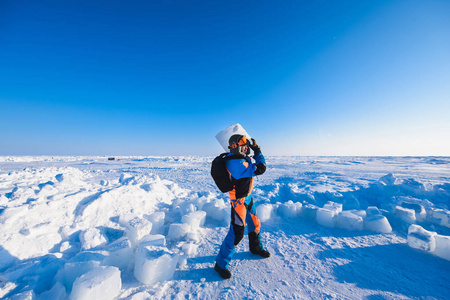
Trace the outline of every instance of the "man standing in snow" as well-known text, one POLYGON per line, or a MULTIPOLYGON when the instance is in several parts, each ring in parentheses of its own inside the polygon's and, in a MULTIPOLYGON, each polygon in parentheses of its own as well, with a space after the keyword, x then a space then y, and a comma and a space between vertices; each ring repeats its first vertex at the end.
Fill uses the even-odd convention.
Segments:
POLYGON ((265 159, 261 152, 260 148, 253 138, 250 144, 245 135, 237 135, 230 136, 229 145, 230 152, 227 157, 226 163, 226 167, 230 175, 234 189, 229 192, 231 204, 231 223, 229 231, 222 244, 216 259, 215 270, 219 273, 222 278, 227 279, 231 277, 231 273, 228 268, 236 247, 242 239, 244 235, 245 226, 248 225, 249 248, 252 253, 267 258, 271 255, 263 247, 260 240, 260 229, 261 225, 260 221, 256 215, 256 211, 251 194, 253 189, 254 177, 264 173, 266 169, 265 159), (251 148, 253 150, 255 163, 253 163, 249 155, 251 148))

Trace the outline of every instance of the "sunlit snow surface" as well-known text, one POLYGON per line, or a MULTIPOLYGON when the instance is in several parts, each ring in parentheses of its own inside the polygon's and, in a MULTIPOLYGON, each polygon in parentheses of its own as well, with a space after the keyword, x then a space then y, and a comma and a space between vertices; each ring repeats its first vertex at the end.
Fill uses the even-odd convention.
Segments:
MULTIPOLYGON (((256 204, 269 204, 267 219, 262 226, 262 237, 265 245, 272 255, 269 259, 260 259, 249 252, 247 237, 242 240, 231 263, 232 279, 223 281, 213 269, 216 253, 228 230, 229 210, 228 197, 219 192, 209 174, 212 157, 119 157, 123 160, 108 161, 106 157, 4 157, 0 158, 0 298, 16 296, 43 299, 65 299, 71 296, 74 281, 79 292, 80 282, 98 274, 89 285, 120 270, 121 286, 112 279, 107 282, 106 298, 133 299, 284 299, 448 299, 450 294, 450 261, 424 251, 410 247, 407 243, 408 228, 412 222, 442 236, 450 236, 450 229, 445 222, 432 216, 446 216, 450 207, 450 157, 267 157, 268 170, 255 180, 254 199, 256 204), (361 211, 372 205, 379 208, 392 227, 392 233, 379 233, 370 231, 321 226, 306 208, 323 207, 328 201, 343 204, 343 211, 361 211), (166 238, 166 261, 178 257, 178 264, 173 275, 165 273, 161 278, 172 277, 146 286, 136 279, 134 273, 136 252, 139 246, 165 242, 160 236, 148 237, 149 230, 166 238), (401 213, 412 211, 401 207, 403 202, 418 205, 425 210, 413 222, 401 213), (302 204, 303 214, 289 213, 289 200, 302 204), (193 219, 192 211, 206 211, 206 219, 193 219)), ((156 257, 150 257, 149 265, 158 265, 156 257)), ((93 295, 99 291, 93 289, 86 291, 93 295)))

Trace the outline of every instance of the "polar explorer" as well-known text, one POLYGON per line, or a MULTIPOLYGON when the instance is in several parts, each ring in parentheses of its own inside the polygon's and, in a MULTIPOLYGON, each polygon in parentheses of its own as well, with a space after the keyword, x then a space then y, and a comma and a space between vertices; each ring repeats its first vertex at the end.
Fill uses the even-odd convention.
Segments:
POLYGON ((230 152, 226 157, 225 164, 230 176, 233 188, 229 193, 231 204, 231 223, 228 233, 223 242, 216 259, 216 263, 214 268, 222 278, 227 279, 232 276, 229 270, 229 264, 235 252, 235 248, 243 238, 246 225, 248 228, 249 246, 251 253, 267 258, 270 257, 270 253, 264 249, 260 239, 260 231, 261 225, 260 221, 256 215, 256 209, 251 195, 255 176, 263 174, 266 169, 265 159, 260 148, 253 138, 250 144, 245 135, 234 134, 229 138, 229 146, 230 152), (249 156, 251 148, 253 150, 255 163, 254 164, 249 156))

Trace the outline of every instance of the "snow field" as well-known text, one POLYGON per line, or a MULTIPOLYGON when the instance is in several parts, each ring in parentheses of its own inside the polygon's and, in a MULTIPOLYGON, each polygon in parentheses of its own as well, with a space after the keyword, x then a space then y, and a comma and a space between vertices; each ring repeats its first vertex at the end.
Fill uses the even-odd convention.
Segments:
MULTIPOLYGON (((208 176, 209 159, 202 158, 132 158, 114 166, 96 158, 45 161, 38 158, 35 167, 23 168, 16 165, 0 164, 0 223, 2 230, 0 237, 0 297, 28 299, 76 299, 105 296, 109 299, 171 299, 173 295, 220 299, 242 296, 250 298, 271 298, 282 297, 360 299, 368 296, 400 299, 421 298, 413 284, 398 277, 389 278, 398 285, 387 291, 388 283, 382 282, 383 274, 377 274, 377 280, 360 282, 350 274, 363 272, 378 265, 389 267, 398 259, 405 262, 390 274, 415 272, 417 255, 413 257, 403 248, 396 248, 394 244, 406 242, 401 236, 408 236, 408 246, 449 261, 450 241, 448 200, 450 195, 450 186, 442 181, 447 171, 432 176, 432 185, 413 179, 399 179, 385 171, 386 165, 382 165, 366 179, 349 172, 344 177, 335 171, 360 165, 347 160, 329 162, 318 159, 291 164, 290 159, 275 160, 266 174, 256 181, 254 198, 258 216, 262 222, 262 240, 273 256, 268 260, 256 260, 249 254, 245 238, 237 249, 236 259, 232 261, 233 280, 222 282, 212 269, 215 255, 228 229, 230 218, 230 206, 226 195, 219 194, 208 176), (350 255, 339 258, 340 249, 356 249, 350 255), (403 251, 391 261, 383 261, 395 250, 403 251), (251 274, 258 274, 249 282, 239 282, 251 274), (96 294, 105 284, 108 291, 100 296, 96 294), (373 257, 362 252, 373 248, 373 257), (380 286, 365 283, 381 281, 380 286), (73 161, 73 167, 67 167, 67 161, 73 161), (302 169, 311 167, 311 173, 302 169)), ((447 286, 439 281, 426 281, 430 289, 427 293, 438 299, 447 293, 447 286)), ((436 263, 433 274, 445 274, 445 264, 442 270, 436 263)), ((21 166, 31 160, 18 159, 21 166)), ((428 173, 426 169, 421 174, 425 179, 428 173)))

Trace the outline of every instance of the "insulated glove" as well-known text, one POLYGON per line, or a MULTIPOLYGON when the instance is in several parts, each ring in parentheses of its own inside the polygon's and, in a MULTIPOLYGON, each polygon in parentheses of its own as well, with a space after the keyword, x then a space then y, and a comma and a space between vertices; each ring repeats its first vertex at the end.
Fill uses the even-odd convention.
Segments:
POLYGON ((256 139, 251 138, 251 142, 249 146, 253 151, 255 153, 261 153, 261 150, 259 146, 255 140, 256 139))

